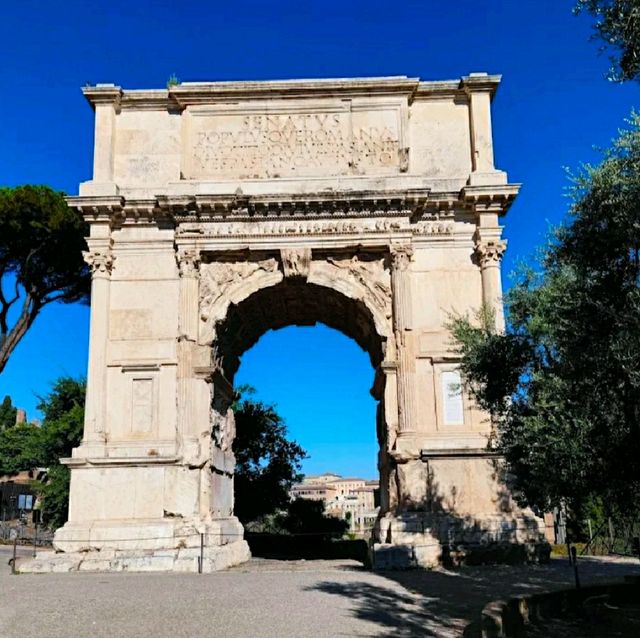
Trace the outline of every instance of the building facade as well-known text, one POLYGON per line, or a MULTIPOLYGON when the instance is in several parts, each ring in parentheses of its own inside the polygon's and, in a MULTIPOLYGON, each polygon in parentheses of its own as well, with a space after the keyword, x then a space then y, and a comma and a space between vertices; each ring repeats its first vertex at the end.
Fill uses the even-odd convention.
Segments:
POLYGON ((300 498, 322 501, 325 507, 325 511, 328 515, 349 521, 349 530, 354 533, 363 534, 370 533, 373 529, 379 513, 379 482, 356 478, 344 478, 332 473, 328 473, 323 475, 306 477, 301 483, 294 485, 290 493, 292 498, 300 498))

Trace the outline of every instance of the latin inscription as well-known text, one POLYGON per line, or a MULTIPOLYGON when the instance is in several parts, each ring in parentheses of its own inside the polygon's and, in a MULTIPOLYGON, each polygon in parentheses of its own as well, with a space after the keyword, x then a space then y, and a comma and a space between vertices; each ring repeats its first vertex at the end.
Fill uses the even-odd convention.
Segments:
POLYGON ((381 113, 371 122, 359 112, 356 116, 347 111, 322 113, 236 115, 200 117, 192 134, 192 170, 195 177, 226 175, 232 177, 274 177, 298 175, 356 174, 377 169, 398 170, 400 162, 399 141, 397 120, 394 112, 381 113))

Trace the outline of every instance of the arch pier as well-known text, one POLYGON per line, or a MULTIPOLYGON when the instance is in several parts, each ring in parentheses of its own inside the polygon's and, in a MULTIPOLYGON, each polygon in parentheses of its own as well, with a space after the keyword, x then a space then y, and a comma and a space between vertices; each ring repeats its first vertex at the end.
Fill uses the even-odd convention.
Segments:
POLYGON ((378 566, 435 565, 453 551, 461 555, 486 547, 519 548, 531 558, 543 543, 542 521, 513 502, 496 457, 486 450, 492 424, 462 387, 446 325, 452 313, 472 312, 484 305, 493 309, 497 330, 503 327, 499 260, 505 248, 500 221, 519 190, 493 162, 490 105, 500 77, 475 73, 451 82, 425 82, 407 77, 231 83, 187 83, 155 91, 129 91, 110 84, 82 89, 96 113, 94 175, 70 201, 91 227, 86 258, 93 272, 87 401, 83 442, 65 462, 71 470, 69 521, 55 533, 55 553, 23 564, 22 570, 197 570, 212 571, 247 560, 249 551, 233 509, 234 440, 233 383, 240 356, 269 329, 322 322, 353 338, 369 355, 373 371, 372 394, 378 403, 376 423, 382 503, 371 546, 378 566))

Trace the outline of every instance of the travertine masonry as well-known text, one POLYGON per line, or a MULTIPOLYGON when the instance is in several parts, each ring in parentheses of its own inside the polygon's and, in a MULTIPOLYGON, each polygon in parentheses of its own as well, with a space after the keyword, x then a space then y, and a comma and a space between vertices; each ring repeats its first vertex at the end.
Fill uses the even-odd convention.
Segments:
POLYGON ((162 90, 129 91, 110 84, 83 89, 96 114, 93 179, 80 185, 80 194, 68 201, 83 214, 91 229, 86 257, 93 270, 92 307, 86 422, 83 442, 66 461, 72 473, 69 522, 56 533, 55 546, 67 557, 52 559, 50 568, 141 569, 183 569, 183 550, 205 544, 215 568, 247 558, 242 527, 233 514, 234 435, 233 382, 240 356, 268 329, 323 322, 351 336, 370 356, 377 417, 382 504, 376 539, 380 546, 412 547, 414 559, 427 565, 439 559, 443 544, 472 536, 485 541, 534 542, 539 538, 538 519, 516 507, 485 449, 491 423, 455 381, 460 378, 446 325, 451 312, 468 313, 485 304, 493 309, 498 330, 503 326, 499 261, 505 248, 500 220, 519 191, 493 163, 490 105, 500 77, 474 73, 454 81, 430 82, 404 77, 225 83, 185 83, 162 90))

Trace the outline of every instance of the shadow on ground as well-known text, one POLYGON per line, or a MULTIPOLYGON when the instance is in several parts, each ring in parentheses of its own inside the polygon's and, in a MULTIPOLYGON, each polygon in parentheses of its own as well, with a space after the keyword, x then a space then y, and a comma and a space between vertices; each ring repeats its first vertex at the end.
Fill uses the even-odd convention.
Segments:
MULTIPOLYGON (((435 636, 442 638, 461 636, 468 638, 479 636, 479 619, 482 608, 492 600, 545 591, 573 587, 573 571, 566 559, 553 559, 549 565, 525 566, 508 566, 502 565, 461 568, 457 570, 422 570, 378 572, 383 579, 379 586, 366 582, 345 582, 326 580, 309 589, 348 598, 357 618, 374 623, 380 628, 377 635, 390 637, 435 636)), ((627 574, 640 574, 640 562, 627 560, 609 561, 601 559, 582 559, 579 567, 583 585, 622 581, 627 574)))

